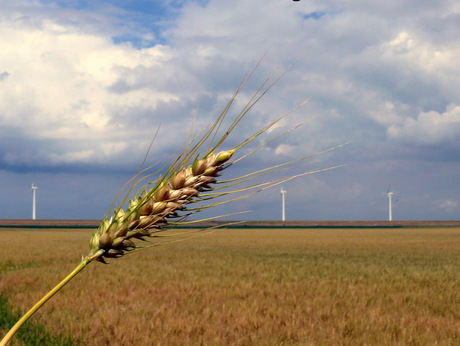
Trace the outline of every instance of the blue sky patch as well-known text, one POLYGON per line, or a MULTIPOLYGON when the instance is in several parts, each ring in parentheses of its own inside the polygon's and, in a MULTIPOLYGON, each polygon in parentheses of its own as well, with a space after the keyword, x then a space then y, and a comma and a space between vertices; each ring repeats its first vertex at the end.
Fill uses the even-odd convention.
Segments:
POLYGON ((322 17, 326 15, 326 13, 324 12, 315 11, 304 15, 303 14, 303 18, 307 20, 309 19, 313 19, 318 20, 322 17))

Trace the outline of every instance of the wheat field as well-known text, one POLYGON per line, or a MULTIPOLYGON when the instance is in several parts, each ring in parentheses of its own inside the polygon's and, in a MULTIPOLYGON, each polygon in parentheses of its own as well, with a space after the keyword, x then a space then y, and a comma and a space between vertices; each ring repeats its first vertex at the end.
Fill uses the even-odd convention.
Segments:
MULTIPOLYGON (((14 344, 30 344, 44 332, 54 344, 108 345, 196 344, 217 345, 306 345, 313 344, 364 345, 426 345, 430 344, 453 345, 460 343, 460 227, 443 228, 353 229, 227 229, 166 246, 139 251, 111 261, 108 265, 96 263, 88 267, 32 317, 28 324, 32 327, 17 335, 14 344)), ((0 255, 0 310, 4 316, 26 310, 74 268, 82 256, 87 253, 92 230, 0 229, 0 241, 3 245, 0 255)), ((9 327, 7 318, 0 318, 0 338, 9 327)))

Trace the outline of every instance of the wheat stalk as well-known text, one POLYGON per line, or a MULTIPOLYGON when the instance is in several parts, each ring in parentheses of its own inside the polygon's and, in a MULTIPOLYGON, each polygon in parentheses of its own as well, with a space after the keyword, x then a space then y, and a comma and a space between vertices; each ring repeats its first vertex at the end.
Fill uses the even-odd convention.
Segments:
MULTIPOLYGON (((187 221, 186 217, 205 209, 246 198, 258 192, 295 178, 323 170, 312 170, 299 174, 248 185, 241 185, 256 178, 294 167, 293 164, 311 157, 308 156, 257 171, 229 180, 219 180, 221 172, 237 162, 252 154, 279 137, 272 140, 235 160, 231 161, 235 153, 253 141, 291 113, 292 111, 271 122, 238 144, 226 150, 219 150, 226 139, 248 112, 284 74, 272 81, 275 72, 264 82, 244 108, 235 118, 219 138, 218 135, 232 103, 255 70, 256 66, 247 75, 222 112, 208 130, 195 137, 191 135, 188 143, 177 155, 168 161, 169 167, 165 167, 140 179, 140 175, 150 170, 143 169, 149 150, 138 173, 131 181, 129 189, 118 208, 113 208, 115 201, 111 206, 108 214, 90 240, 90 252, 72 272, 29 310, 11 329, 0 343, 0 346, 6 345, 25 322, 58 291, 90 263, 96 261, 106 263, 106 258, 118 258, 143 248, 168 244, 185 239, 193 233, 204 231, 201 229, 170 234, 163 232, 179 224, 197 222, 187 221), (237 194, 243 194, 227 200, 213 202, 217 198, 237 194), (152 242, 141 246, 137 240, 146 240, 146 238, 152 240, 156 238, 160 242, 152 242), (161 177, 143 184, 156 174, 166 169, 161 177), (129 196, 136 187, 139 191, 128 203, 129 196), (205 206, 193 207, 193 203, 207 201, 205 206), (201 156, 199 152, 206 143, 207 148, 201 156), (122 208, 124 204, 128 205, 125 210, 122 208), (112 209, 113 215, 109 217, 112 209)), ((203 229, 211 231, 214 227, 203 229)), ((298 106, 303 106, 307 101, 298 106)), ((288 130, 283 135, 292 131, 288 130)))

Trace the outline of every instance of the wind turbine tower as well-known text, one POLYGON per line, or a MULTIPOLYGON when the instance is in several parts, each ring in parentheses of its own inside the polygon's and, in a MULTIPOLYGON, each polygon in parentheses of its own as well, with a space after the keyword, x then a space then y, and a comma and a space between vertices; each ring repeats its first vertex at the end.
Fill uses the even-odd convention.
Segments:
POLYGON ((389 189, 388 193, 389 203, 389 221, 392 221, 392 199, 393 191, 392 193, 389 189))
POLYGON ((285 221, 285 196, 286 192, 281 186, 281 189, 280 193, 281 191, 282 201, 282 221, 285 221))
POLYGON ((31 189, 33 194, 32 207, 32 219, 35 220, 36 218, 36 190, 39 188, 33 185, 35 184, 33 182, 32 185, 31 189))

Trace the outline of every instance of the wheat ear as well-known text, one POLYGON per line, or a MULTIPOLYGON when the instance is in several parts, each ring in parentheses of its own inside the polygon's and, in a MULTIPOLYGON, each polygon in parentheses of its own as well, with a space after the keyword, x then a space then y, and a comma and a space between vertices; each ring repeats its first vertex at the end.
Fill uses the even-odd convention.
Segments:
MULTIPOLYGON (((56 293, 90 263, 96 261, 106 263, 106 258, 118 258, 142 248, 167 244, 185 239, 181 238, 171 240, 165 237, 186 235, 203 230, 188 231, 165 235, 164 231, 184 222, 192 223, 196 221, 185 221, 186 217, 210 207, 232 202, 298 177, 317 172, 322 170, 312 170, 299 174, 238 187, 252 179, 283 170, 293 168, 293 164, 312 156, 308 156, 266 168, 227 181, 218 179, 222 171, 264 147, 263 145, 231 162, 233 155, 271 128, 290 113, 285 114, 234 146, 225 150, 219 149, 233 130, 255 104, 267 93, 283 74, 272 81, 273 74, 264 82, 240 113, 235 118, 220 137, 219 135, 223 122, 235 98, 255 71, 254 67, 247 75, 222 112, 211 126, 199 136, 193 137, 191 134, 189 141, 176 157, 169 160, 169 167, 163 166, 159 171, 140 178, 141 174, 150 171, 142 166, 138 173, 130 182, 130 187, 120 205, 128 204, 125 210, 111 206, 108 213, 97 230, 92 236, 90 242, 90 252, 72 272, 29 310, 11 329, 0 342, 0 346, 5 346, 25 322, 56 293), (228 200, 212 202, 213 199, 229 196, 236 193, 244 194, 228 200), (155 239, 162 239, 145 246, 141 246, 137 240, 155 239), (153 181, 148 182, 157 172, 167 170, 161 177, 153 181), (139 189, 137 195, 128 202, 129 196, 134 189, 139 189), (207 202, 206 206, 192 207, 193 202, 207 202), (201 156, 199 152, 207 144, 207 148, 201 156), (233 190, 223 190, 224 186, 233 190), (113 215, 109 217, 112 209, 113 215)), ((204 229, 211 231, 214 227, 204 229)))
POLYGON ((104 258, 117 258, 122 256, 126 253, 138 248, 133 240, 143 240, 147 237, 152 237, 163 230, 168 223, 168 219, 182 217, 177 212, 187 210, 186 206, 203 192, 212 189, 211 184, 216 183, 219 172, 225 168, 225 163, 233 156, 233 149, 216 153, 210 152, 202 159, 196 158, 192 165, 171 174, 166 178, 157 181, 149 191, 144 191, 138 198, 131 200, 126 211, 118 209, 112 218, 103 221, 98 230, 94 233, 90 242, 90 252, 89 257, 105 263, 104 258))

